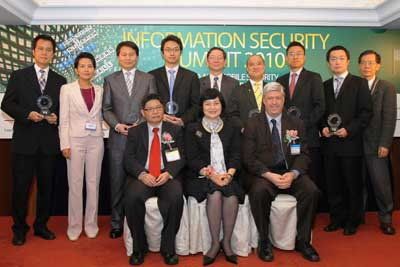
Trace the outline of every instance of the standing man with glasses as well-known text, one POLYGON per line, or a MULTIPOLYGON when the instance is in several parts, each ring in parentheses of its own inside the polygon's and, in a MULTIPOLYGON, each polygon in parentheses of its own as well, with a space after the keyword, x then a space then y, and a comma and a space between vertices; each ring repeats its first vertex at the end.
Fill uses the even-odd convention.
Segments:
POLYGON ((322 121, 322 149, 324 157, 324 165, 328 200, 330 208, 330 223, 323 230, 330 233, 344 227, 343 235, 354 235, 362 219, 363 209, 363 185, 361 173, 363 149, 362 139, 364 131, 370 120, 372 113, 372 104, 367 81, 348 72, 348 68, 350 61, 350 54, 344 46, 334 46, 327 51, 326 58, 333 77, 324 82, 326 105, 326 111, 322 121))
POLYGON ((285 107, 288 112, 295 112, 295 115, 302 119, 307 130, 307 140, 311 162, 309 174, 315 183, 320 184, 322 177, 322 160, 320 148, 319 127, 319 122, 325 110, 325 100, 322 80, 320 74, 308 70, 304 68, 306 59, 305 48, 301 43, 294 41, 288 45, 286 52, 286 59, 290 72, 278 78, 277 81, 285 87, 285 107))
POLYGON ((208 51, 207 56, 207 65, 210 71, 210 74, 201 78, 200 81, 200 95, 207 89, 212 88, 217 90, 221 92, 223 96, 227 106, 229 106, 229 100, 232 93, 240 84, 237 80, 222 73, 226 64, 226 59, 227 55, 225 51, 221 48, 217 47, 213 47, 208 51))
POLYGON ((134 42, 128 41, 124 41, 117 45, 116 52, 121 70, 111 74, 104 79, 103 113, 104 119, 110 126, 110 131, 108 145, 111 193, 111 224, 110 239, 119 238, 122 234, 124 213, 122 200, 126 174, 123 167, 123 156, 129 128, 136 126, 141 121, 140 107, 142 99, 148 94, 157 92, 154 77, 137 69, 137 65, 139 58, 139 48, 134 42))
POLYGON ((176 35, 167 35, 161 42, 161 51, 165 64, 166 65, 149 72, 150 74, 154 75, 158 92, 166 106, 166 113, 163 119, 176 125, 183 126, 197 119, 199 106, 199 94, 200 88, 198 76, 197 74, 180 66, 180 60, 183 47, 182 41, 176 35))
POLYGON ((12 227, 14 235, 12 241, 12 245, 19 246, 24 244, 29 227, 26 222, 28 199, 31 184, 34 174, 37 179, 37 189, 36 218, 33 226, 35 235, 47 240, 52 240, 56 238, 54 233, 47 228, 47 223, 50 217, 51 199, 57 156, 60 152, 58 130, 59 98, 61 86, 66 83, 66 79, 50 69, 49 65, 52 61, 55 54, 56 44, 55 40, 47 35, 39 35, 34 38, 32 49, 34 61, 34 65, 12 72, 7 87, 1 106, 2 110, 14 119, 12 143, 12 172, 13 180, 12 203, 12 213, 14 223, 12 227))
MULTIPOLYGON (((397 99, 395 87, 387 81, 380 79, 377 75, 381 66, 381 57, 376 51, 370 50, 366 50, 360 54, 358 61, 360 72, 363 78, 367 79, 373 103, 373 116, 364 133, 363 139, 365 165, 364 173, 365 177, 364 182, 369 176, 369 181, 373 190, 378 208, 378 215, 380 223, 380 229, 384 234, 391 235, 395 235, 395 229, 392 224, 393 199, 392 192, 391 179, 389 167, 389 151, 393 138, 395 128, 397 112, 397 99)), ((368 196, 364 195, 365 201, 368 196)))

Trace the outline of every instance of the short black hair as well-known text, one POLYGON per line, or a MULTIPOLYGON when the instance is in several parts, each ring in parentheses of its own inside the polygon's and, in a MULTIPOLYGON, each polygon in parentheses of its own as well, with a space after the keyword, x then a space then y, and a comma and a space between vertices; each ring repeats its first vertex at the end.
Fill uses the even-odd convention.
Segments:
POLYGON ((156 100, 160 101, 160 102, 164 107, 164 103, 160 95, 155 93, 153 93, 146 95, 142 100, 141 104, 141 108, 144 109, 145 109, 145 107, 147 103, 148 102, 152 100, 156 100))
POLYGON ((366 50, 364 51, 359 55, 358 62, 360 65, 362 57, 366 55, 375 55, 375 59, 377 64, 381 64, 381 57, 379 53, 374 50, 366 50))
POLYGON ((289 49, 292 47, 301 47, 305 55, 305 53, 306 53, 304 45, 302 43, 295 41, 291 41, 293 42, 289 43, 288 47, 286 49, 286 54, 288 54, 289 49))
POLYGON ((326 56, 326 61, 329 62, 330 54, 333 51, 339 50, 343 50, 346 54, 348 60, 350 60, 350 54, 348 50, 343 46, 339 45, 337 45, 332 47, 327 51, 326 56))
POLYGON ((222 108, 221 115, 223 114, 225 109, 226 105, 224 98, 222 94, 219 90, 213 88, 209 88, 205 90, 204 91, 200 97, 199 108, 200 106, 200 116, 203 117, 204 115, 203 109, 203 105, 205 101, 214 99, 219 98, 222 108))
POLYGON ((176 42, 179 46, 181 52, 183 49, 183 45, 181 39, 175 35, 169 35, 165 37, 161 42, 161 52, 165 51, 164 50, 164 47, 166 43, 166 42, 171 41, 176 42))
POLYGON ((81 59, 85 58, 90 59, 92 63, 94 68, 96 68, 96 62, 95 57, 90 53, 86 52, 83 52, 79 53, 75 59, 74 63, 74 67, 75 69, 78 68, 79 62, 81 59))
POLYGON ((211 54, 212 51, 217 50, 221 51, 223 54, 223 58, 226 59, 227 55, 224 49, 223 49, 219 47, 212 47, 207 53, 207 59, 208 59, 210 54, 211 54))
POLYGON ((139 49, 135 42, 129 41, 123 41, 118 44, 116 48, 116 52, 117 56, 119 56, 121 48, 125 46, 125 47, 129 47, 133 49, 136 53, 137 56, 139 56, 139 49))
POLYGON ((39 40, 43 40, 50 41, 52 44, 53 49, 53 53, 55 53, 56 47, 56 43, 54 39, 50 36, 45 34, 39 34, 41 35, 37 35, 33 40, 32 46, 32 50, 36 50, 35 49, 37 45, 37 43, 39 40))

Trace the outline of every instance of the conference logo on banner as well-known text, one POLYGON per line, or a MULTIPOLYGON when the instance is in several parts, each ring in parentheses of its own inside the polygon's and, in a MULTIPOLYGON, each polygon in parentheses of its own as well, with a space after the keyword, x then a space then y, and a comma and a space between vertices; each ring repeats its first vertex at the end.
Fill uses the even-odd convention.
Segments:
MULTIPOLYGON (((44 33, 53 36, 57 43, 56 54, 51 68, 66 77, 69 83, 76 79, 73 67, 73 63, 76 55, 83 51, 94 54, 97 62, 97 67, 94 83, 102 85, 104 76, 120 69, 114 49, 118 43, 125 40, 134 41, 139 47, 140 51, 138 68, 144 71, 149 71, 163 64, 160 48, 161 41, 167 34, 174 34, 180 37, 184 46, 181 59, 181 65, 194 71, 201 77, 208 74, 206 55, 209 48, 216 46, 223 48, 227 53, 227 61, 225 73, 237 79, 242 83, 248 81, 248 76, 246 72, 246 61, 249 55, 258 54, 264 58, 266 65, 265 81, 270 82, 288 71, 285 62, 285 49, 290 42, 295 40, 303 43, 306 49, 306 68, 320 73, 324 80, 330 76, 325 57, 326 52, 331 46, 339 44, 346 46, 351 52, 351 62, 350 71, 358 75, 357 60, 359 53, 367 49, 375 49, 382 54, 383 67, 380 74, 381 78, 389 80, 396 85, 400 85, 400 31, 375 30, 363 28, 317 27, 226 26, 160 25, 55 25, 11 26, 0 25, 0 99, 5 91, 9 76, 13 71, 33 64, 31 44, 32 39, 38 34, 44 33)), ((12 131, 12 120, 4 114, 0 114, 0 138, 10 138, 12 131)))

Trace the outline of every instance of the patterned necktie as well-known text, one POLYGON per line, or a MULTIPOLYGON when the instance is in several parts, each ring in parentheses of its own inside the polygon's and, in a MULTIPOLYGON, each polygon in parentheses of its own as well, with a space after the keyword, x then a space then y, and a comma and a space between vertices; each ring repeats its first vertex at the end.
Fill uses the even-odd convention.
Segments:
POLYGON ((125 74, 125 79, 128 92, 129 96, 131 96, 132 92, 133 81, 132 76, 133 73, 129 71, 128 70, 125 74))
POLYGON ((45 74, 45 70, 41 69, 39 71, 41 75, 40 75, 39 79, 39 83, 42 94, 45 89, 46 83, 45 74))
POLYGON ((219 78, 220 77, 214 77, 214 80, 213 89, 219 90, 218 82, 219 78))
POLYGON ((289 87, 290 98, 292 99, 293 95, 295 90, 296 82, 297 73, 292 73, 291 78, 290 84, 289 87))
POLYGON ((335 78, 335 84, 336 84, 334 92, 335 96, 335 98, 337 98, 340 91, 341 86, 343 79, 342 77, 339 77, 335 78))
POLYGON ((170 102, 174 101, 173 100, 173 94, 175 79, 175 70, 171 69, 169 70, 168 71, 170 76, 168 77, 170 78, 169 81, 169 88, 170 98, 170 102))
POLYGON ((254 85, 254 94, 256 99, 257 105, 259 110, 261 110, 262 101, 262 97, 261 82, 255 82, 254 85))
POLYGON ((149 164, 149 173, 155 177, 159 176, 161 172, 161 157, 160 140, 158 134, 159 128, 153 128, 153 138, 150 149, 149 164))
POLYGON ((272 142, 274 150, 274 158, 275 164, 278 164, 284 162, 285 159, 283 153, 281 143, 281 139, 276 125, 277 121, 274 119, 272 119, 270 120, 273 125, 272 130, 272 142))

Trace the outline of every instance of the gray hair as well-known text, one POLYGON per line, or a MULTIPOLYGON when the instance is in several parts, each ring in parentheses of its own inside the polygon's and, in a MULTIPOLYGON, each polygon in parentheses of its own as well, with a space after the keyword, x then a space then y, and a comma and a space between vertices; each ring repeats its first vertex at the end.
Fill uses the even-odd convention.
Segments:
POLYGON ((285 95, 284 87, 279 83, 277 82, 269 82, 271 83, 267 83, 263 88, 263 95, 267 94, 268 92, 275 91, 281 92, 283 95, 284 97, 285 95))

